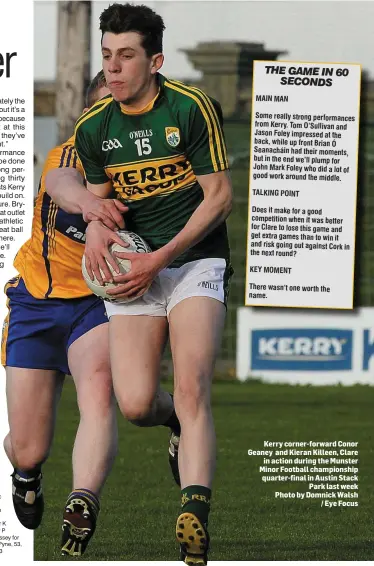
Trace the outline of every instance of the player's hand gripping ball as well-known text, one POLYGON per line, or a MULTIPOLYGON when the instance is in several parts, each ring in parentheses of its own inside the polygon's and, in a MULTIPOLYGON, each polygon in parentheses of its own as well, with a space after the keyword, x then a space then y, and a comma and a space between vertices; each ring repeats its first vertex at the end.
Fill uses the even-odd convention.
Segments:
MULTIPOLYGON (((116 287, 116 283, 107 282, 101 285, 97 279, 91 280, 86 268, 85 261, 85 255, 83 255, 82 262, 82 273, 85 281, 90 290, 96 295, 101 298, 114 303, 126 303, 131 302, 140 297, 140 295, 133 298, 123 298, 117 299, 114 297, 107 294, 107 290, 116 287)), ((117 232, 117 233, 123 241, 130 244, 125 248, 116 243, 111 244, 109 249, 110 253, 114 252, 139 253, 147 253, 151 252, 149 245, 138 235, 132 232, 121 230, 117 232)), ((119 266, 120 274, 127 274, 131 269, 131 261, 116 257, 116 260, 119 266)), ((113 268, 108 264, 109 269, 113 275, 120 275, 114 272, 113 268)))

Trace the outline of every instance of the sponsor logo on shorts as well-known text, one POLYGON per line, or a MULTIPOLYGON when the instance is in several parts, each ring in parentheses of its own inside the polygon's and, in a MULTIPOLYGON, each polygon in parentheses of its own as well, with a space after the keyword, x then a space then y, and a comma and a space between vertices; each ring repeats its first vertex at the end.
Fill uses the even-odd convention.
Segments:
POLYGON ((209 289, 214 291, 218 291, 219 289, 219 287, 217 283, 214 283, 206 281, 200 281, 198 284, 198 286, 203 288, 205 289, 209 289))
POLYGON ((119 141, 119 140, 115 138, 112 140, 104 140, 102 144, 102 151, 108 151, 112 149, 122 148, 123 147, 119 141))
POLYGON ((168 143, 171 147, 177 147, 180 142, 180 133, 179 128, 173 127, 166 127, 165 130, 166 139, 168 143))

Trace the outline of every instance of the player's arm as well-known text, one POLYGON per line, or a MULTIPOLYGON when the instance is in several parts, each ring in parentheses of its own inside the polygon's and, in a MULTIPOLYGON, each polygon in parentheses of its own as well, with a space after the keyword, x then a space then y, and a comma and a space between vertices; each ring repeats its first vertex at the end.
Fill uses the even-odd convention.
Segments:
POLYGON ((66 143, 51 150, 48 155, 42 177, 42 182, 44 182, 46 191, 55 203, 68 213, 77 214, 82 214, 85 221, 100 220, 106 225, 111 228, 124 227, 124 223, 122 213, 127 210, 122 203, 112 200, 107 202, 92 194, 84 187, 84 171, 73 144, 66 143))
POLYGON ((184 135, 186 139, 186 153, 198 181, 203 191, 204 199, 192 215, 182 230, 167 244, 156 252, 163 269, 187 250, 197 244, 227 218, 231 211, 232 205, 232 186, 228 168, 228 163, 223 130, 223 120, 221 108, 217 102, 203 94, 199 94, 198 101, 190 110, 188 122, 184 126, 184 135))
POLYGON ((155 252, 154 252, 158 259, 161 269, 166 267, 187 250, 197 244, 218 226, 224 222, 231 212, 232 206, 232 186, 230 176, 228 171, 222 171, 196 177, 204 193, 204 199, 192 215, 184 227, 171 241, 155 252))
POLYGON ((48 154, 42 174, 42 183, 44 183, 46 191, 55 203, 68 213, 77 214, 82 213, 82 203, 87 195, 84 186, 84 177, 83 170, 79 163, 73 144, 67 144, 53 148, 48 154))
POLYGON ((67 167, 65 168, 57 168, 49 170, 45 177, 45 183, 46 191, 57 205, 65 211, 72 214, 82 214, 85 221, 90 222, 94 220, 99 220, 106 226, 111 229, 124 228, 124 222, 122 214, 127 211, 127 207, 122 203, 115 199, 106 200, 98 196, 87 190, 84 184, 84 179, 81 172, 77 169, 73 167, 67 167))
MULTIPOLYGON (((113 276, 107 265, 110 264, 116 273, 120 273, 119 267, 116 258, 110 254, 109 248, 112 243, 117 243, 123 247, 128 247, 110 227, 106 224, 102 222, 90 222, 86 232, 85 254, 87 271, 92 280, 96 277, 100 284, 104 282, 113 282, 113 276)), ((112 184, 109 182, 99 184, 87 183, 87 187, 89 194, 103 202, 109 202, 107 198, 112 192, 112 184)), ((129 209, 122 204, 126 211, 129 209)), ((121 227, 125 227, 124 223, 121 227)))
MULTIPOLYGON (((87 192, 92 198, 100 200, 105 203, 112 192, 112 185, 111 181, 106 174, 104 166, 101 161, 100 146, 100 139, 98 139, 97 127, 92 130, 89 126, 88 121, 82 122, 78 119, 75 131, 75 147, 81 163, 83 167, 86 179, 87 192)), ((101 222, 95 221, 91 221, 86 231, 86 242, 85 249, 86 265, 87 271, 92 280, 95 276, 102 285, 103 280, 107 281, 111 281, 113 276, 108 268, 107 262, 112 266, 115 271, 119 272, 118 264, 109 251, 109 247, 111 243, 116 242, 126 248, 126 244, 111 230, 101 222)))
POLYGON ((87 182, 87 190, 97 198, 99 198, 104 199, 109 197, 113 190, 112 185, 110 181, 108 181, 108 182, 100 184, 94 184, 87 182))

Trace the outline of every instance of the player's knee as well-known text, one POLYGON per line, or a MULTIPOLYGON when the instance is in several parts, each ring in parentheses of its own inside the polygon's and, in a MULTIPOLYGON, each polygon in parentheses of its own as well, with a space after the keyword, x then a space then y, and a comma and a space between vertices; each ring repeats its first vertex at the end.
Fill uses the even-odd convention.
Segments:
POLYGON ((25 470, 30 470, 35 468, 43 464, 48 457, 49 453, 49 447, 38 445, 32 443, 20 445, 13 443, 12 446, 14 461, 15 459, 14 465, 20 469, 25 470))
POLYGON ((126 419, 130 421, 134 424, 143 422, 144 423, 148 417, 152 409, 153 398, 148 395, 140 396, 130 396, 121 397, 117 398, 118 404, 122 414, 126 419))
POLYGON ((5 437, 4 436, 3 445, 4 449, 7 453, 9 452, 11 448, 11 442, 10 435, 9 431, 5 437))
POLYGON ((196 380, 185 378, 187 379, 178 379, 174 392, 174 399, 175 409, 178 416, 181 420, 185 417, 192 418, 196 417, 201 410, 207 410, 210 405, 210 388, 206 386, 203 379, 196 379, 196 380))
POLYGON ((6 454, 11 463, 12 462, 14 458, 13 453, 10 435, 10 433, 8 433, 4 439, 3 443, 3 447, 6 454))
POLYGON ((150 426, 146 422, 148 415, 150 411, 150 405, 140 403, 135 405, 120 405, 120 409, 124 417, 129 421, 139 426, 150 426))

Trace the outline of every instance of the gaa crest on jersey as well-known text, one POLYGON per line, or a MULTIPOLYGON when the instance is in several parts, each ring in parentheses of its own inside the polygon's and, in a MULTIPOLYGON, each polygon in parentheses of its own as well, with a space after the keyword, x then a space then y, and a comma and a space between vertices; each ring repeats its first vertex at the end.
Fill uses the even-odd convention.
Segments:
POLYGON ((166 127, 165 130, 166 139, 168 143, 171 147, 177 147, 180 142, 180 133, 179 128, 173 127, 166 127))

